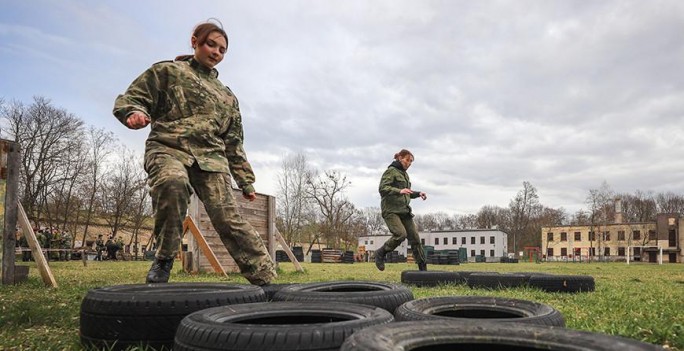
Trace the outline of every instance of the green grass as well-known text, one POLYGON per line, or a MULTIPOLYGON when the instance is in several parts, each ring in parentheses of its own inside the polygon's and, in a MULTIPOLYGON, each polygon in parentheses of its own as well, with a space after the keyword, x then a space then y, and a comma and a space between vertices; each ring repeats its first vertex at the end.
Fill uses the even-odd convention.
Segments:
MULTIPOLYGON (((461 285, 448 285, 430 288, 412 287, 415 298, 434 296, 463 295, 497 296, 529 300, 549 304, 562 312, 569 328, 622 336, 665 346, 671 350, 684 351, 684 264, 649 264, 599 263, 550 263, 538 264, 530 263, 508 264, 472 263, 458 266, 429 265, 429 269, 438 270, 495 271, 502 272, 530 272, 537 271, 555 274, 582 274, 594 276, 596 283, 596 292, 575 294, 549 293, 529 288, 493 291, 474 289, 461 285)), ((0 350, 80 350, 78 331, 80 304, 88 289, 110 285, 142 283, 151 262, 89 262, 85 268, 80 261, 67 262, 51 262, 50 266, 59 286, 55 289, 45 288, 35 265, 32 265, 28 281, 15 286, 0 286, 0 350)), ((409 269, 414 270, 416 266, 407 264, 388 264, 385 272, 378 272, 372 263, 338 264, 303 264, 306 273, 296 272, 292 263, 280 263, 278 283, 296 283, 341 280, 361 280, 399 282, 401 271, 409 269)), ((246 280, 236 273, 226 278, 211 274, 186 274, 174 269, 171 282, 221 281, 246 284, 246 280)))

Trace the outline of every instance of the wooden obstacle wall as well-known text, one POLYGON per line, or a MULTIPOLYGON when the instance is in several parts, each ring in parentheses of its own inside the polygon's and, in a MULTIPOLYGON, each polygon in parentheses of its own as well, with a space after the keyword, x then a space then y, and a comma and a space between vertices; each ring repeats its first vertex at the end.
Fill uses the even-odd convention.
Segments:
MULTIPOLYGON (((238 205, 238 209, 243 218, 249 222, 259 233, 271 256, 275 260, 275 244, 276 240, 275 217, 275 200, 273 196, 257 193, 254 202, 243 198, 241 190, 234 189, 233 191, 238 205)), ((226 249, 212 225, 203 205, 197 196, 193 194, 188 211, 194 222, 226 273, 239 273, 237 265, 226 249)), ((185 263, 185 269, 192 272, 216 272, 210 261, 203 253, 197 240, 187 232, 182 242, 187 243, 187 252, 191 253, 189 261, 185 263)))

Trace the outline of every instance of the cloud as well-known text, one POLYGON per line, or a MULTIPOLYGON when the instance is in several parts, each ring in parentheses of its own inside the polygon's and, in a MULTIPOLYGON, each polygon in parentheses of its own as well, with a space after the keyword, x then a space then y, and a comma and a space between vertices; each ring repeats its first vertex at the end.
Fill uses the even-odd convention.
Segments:
MULTIPOLYGON (((684 71, 678 68, 684 55, 684 3, 675 0, 586 2, 492 1, 364 1, 327 2, 303 1, 263 1, 199 2, 193 6, 177 1, 142 3, 85 4, 75 1, 35 3, 46 10, 43 19, 31 21, 0 15, 0 74, 14 80, 16 89, 0 88, 0 97, 31 96, 38 90, 61 106, 82 116, 87 122, 114 130, 133 149, 141 150, 146 132, 125 130, 111 115, 113 100, 140 73, 154 62, 187 52, 191 27, 210 17, 219 17, 230 35, 228 54, 219 68, 221 80, 238 95, 244 120, 247 152, 257 172, 258 190, 275 194, 275 177, 284 156, 298 152, 305 153, 317 168, 343 170, 353 183, 347 196, 359 207, 378 206, 377 181, 395 152, 406 147, 416 154, 416 162, 410 172, 416 187, 431 194, 428 201, 415 204, 416 212, 474 213, 483 205, 505 206, 527 180, 538 188, 542 203, 550 207, 581 208, 587 192, 605 180, 619 191, 646 190, 684 192, 684 182, 679 180, 684 164, 678 153, 682 143, 681 122, 684 109, 684 71), (37 58, 25 63, 24 55, 37 58)), ((32 5, 12 5, 7 13, 28 13, 32 5)))

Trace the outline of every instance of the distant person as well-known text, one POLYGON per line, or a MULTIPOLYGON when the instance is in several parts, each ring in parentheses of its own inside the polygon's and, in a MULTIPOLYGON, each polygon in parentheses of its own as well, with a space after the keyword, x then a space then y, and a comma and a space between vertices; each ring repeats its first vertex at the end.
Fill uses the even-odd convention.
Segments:
POLYGON ((168 281, 182 233, 182 225, 193 190, 202 202, 214 227, 245 278, 254 285, 266 285, 276 277, 275 266, 262 240, 252 226, 239 215, 231 184, 231 174, 242 191, 243 197, 252 201, 257 197, 254 189, 255 175, 243 149, 243 128, 237 99, 231 90, 218 80, 218 72, 214 67, 223 60, 229 41, 224 30, 216 24, 207 22, 196 26, 190 39, 194 54, 176 57, 175 61, 165 61, 155 64, 136 79, 124 94, 117 97, 113 113, 123 124, 132 129, 139 129, 151 124, 151 130, 147 140, 144 162, 155 213, 154 234, 158 248, 146 279, 147 283, 162 283, 168 281))
POLYGON ((382 216, 388 228, 392 235, 375 254, 375 265, 382 272, 385 268, 385 254, 392 251, 408 238, 414 257, 420 271, 427 271, 427 266, 424 249, 422 244, 413 219, 412 209, 409 205, 411 199, 420 197, 424 201, 427 197, 426 193, 412 190, 410 180, 407 171, 414 160, 413 154, 404 148, 394 155, 394 159, 382 176, 379 186, 379 190, 381 197, 381 206, 382 216))
POLYGON ((107 253, 107 259, 110 260, 117 260, 116 254, 119 248, 115 241, 114 241, 112 236, 110 236, 106 242, 105 245, 107 253))
POLYGON ((95 243, 96 249, 96 255, 95 260, 97 261, 101 261, 103 260, 102 256, 102 252, 106 250, 105 242, 104 242, 102 233, 101 235, 100 233, 97 238, 95 243))

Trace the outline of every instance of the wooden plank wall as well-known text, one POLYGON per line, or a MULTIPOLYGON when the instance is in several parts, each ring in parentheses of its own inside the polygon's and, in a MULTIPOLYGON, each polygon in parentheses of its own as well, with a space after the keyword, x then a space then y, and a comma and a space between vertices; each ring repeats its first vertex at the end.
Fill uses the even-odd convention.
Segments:
MULTIPOLYGON (((274 199, 272 196, 258 193, 256 199, 251 202, 243 198, 240 190, 234 188, 234 193, 240 214, 257 230, 269 251, 271 257, 275 259, 274 227, 275 228, 274 199)), ((197 196, 193 194, 188 212, 195 222, 227 273, 237 273, 239 270, 235 262, 221 241, 217 233, 214 229, 204 208, 197 196)), ((206 257, 201 252, 197 244, 190 234, 186 234, 183 241, 188 244, 188 251, 192 253, 192 271, 209 272, 214 271, 206 257)))

